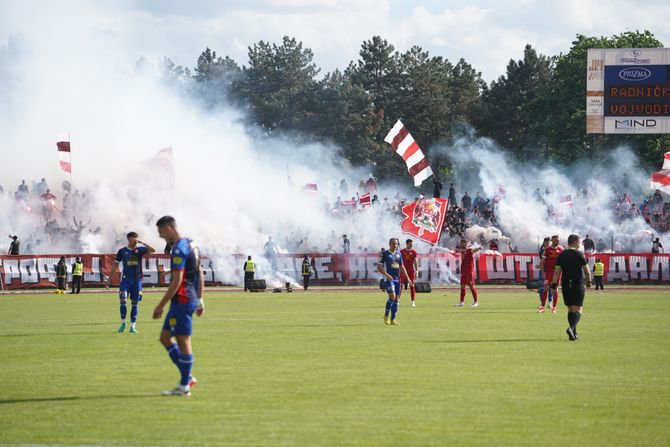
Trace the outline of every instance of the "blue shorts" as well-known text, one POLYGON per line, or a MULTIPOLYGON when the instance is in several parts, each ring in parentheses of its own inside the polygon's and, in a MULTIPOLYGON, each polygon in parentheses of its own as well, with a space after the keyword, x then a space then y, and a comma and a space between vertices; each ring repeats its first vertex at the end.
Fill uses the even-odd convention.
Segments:
POLYGON ((185 304, 171 304, 163 325, 162 329, 170 331, 172 336, 188 336, 192 335, 192 315, 197 307, 197 301, 192 300, 185 304))
POLYGON ((120 285, 119 296, 121 299, 125 299, 130 298, 131 300, 142 301, 142 280, 133 280, 123 279, 120 285))
POLYGON ((399 278, 395 278, 392 280, 385 280, 386 288, 387 293, 393 293, 396 295, 395 296, 399 297, 401 293, 401 285, 400 280, 399 278))

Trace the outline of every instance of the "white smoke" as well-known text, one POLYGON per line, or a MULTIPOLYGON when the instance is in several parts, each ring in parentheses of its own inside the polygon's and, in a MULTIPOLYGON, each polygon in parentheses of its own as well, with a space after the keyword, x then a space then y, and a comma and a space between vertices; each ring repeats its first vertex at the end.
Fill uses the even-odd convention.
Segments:
POLYGON ((470 228, 465 236, 470 240, 493 239, 498 230, 511 239, 511 243, 522 250, 533 251, 544 237, 559 234, 564 245, 567 241, 567 236, 573 232, 584 238, 587 234, 596 242, 601 238, 609 251, 614 244, 615 251, 649 251, 654 230, 640 217, 621 221, 615 218, 614 201, 625 192, 630 196, 637 207, 653 192, 649 188, 649 173, 640 166, 637 158, 630 148, 618 147, 604 157, 567 166, 550 163, 516 162, 501 148, 488 139, 469 136, 457 140, 454 145, 435 148, 433 152, 449 156, 455 163, 459 177, 456 182, 461 185, 460 197, 466 189, 473 198, 478 191, 491 200, 496 194, 501 185, 504 189, 504 197, 497 205, 496 210, 499 228, 470 228), (563 196, 570 196, 573 202, 572 209, 560 203, 563 196), (536 200, 534 193, 538 187, 541 193, 541 201, 536 200), (557 215, 549 216, 552 209, 557 215))
MULTIPOLYGON (((127 42, 128 32, 117 18, 105 19, 105 10, 80 6, 61 10, 53 5, 26 17, 20 32, 0 38, 0 130, 4 137, 0 181, 6 192, 0 200, 0 231, 18 235, 24 248, 36 253, 113 252, 125 244, 125 234, 132 230, 160 251, 165 243, 156 236, 155 221, 164 214, 174 215, 184 235, 192 237, 215 262, 227 281, 238 281, 237 266, 230 253, 252 254, 260 261, 265 243, 271 234, 283 251, 301 241, 298 251, 322 251, 330 245, 340 253, 343 233, 349 236, 354 253, 360 247, 375 252, 399 232, 398 219, 378 208, 336 219, 330 211, 338 194, 344 200, 356 195, 359 182, 369 177, 369 168, 354 168, 338 156, 338 148, 327 144, 298 143, 289 137, 258 137, 255 130, 244 127, 241 112, 229 108, 213 112, 184 97, 160 80, 159 61, 142 59, 127 42), (70 132, 72 153, 72 192, 79 191, 80 196, 66 212, 54 214, 57 227, 74 226, 73 218, 86 226, 78 233, 69 230, 54 239, 47 234, 38 197, 25 202, 30 212, 19 209, 12 195, 23 178, 33 192, 33 180, 45 177, 61 209, 64 192, 61 183, 69 178, 58 167, 55 136, 65 131, 70 132), (160 148, 173 147, 176 176, 175 190, 156 187, 155 176, 145 164, 160 148), (317 183, 319 194, 303 193, 300 188, 307 183, 317 183), (339 181, 344 178, 349 186, 346 196, 339 191, 339 181)), ((392 198, 398 191, 379 189, 379 198, 392 198)), ((193 48, 194 62, 202 48, 193 48)), ((259 270, 268 270, 261 260, 259 270)))

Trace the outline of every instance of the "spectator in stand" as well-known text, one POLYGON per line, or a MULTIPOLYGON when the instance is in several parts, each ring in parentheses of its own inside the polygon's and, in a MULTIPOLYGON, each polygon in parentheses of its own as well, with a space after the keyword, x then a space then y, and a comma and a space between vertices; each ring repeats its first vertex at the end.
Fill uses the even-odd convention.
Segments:
POLYGON ((277 271, 277 257, 278 249, 271 235, 268 239, 264 247, 266 257, 271 264, 273 271, 277 271))
POLYGON ((602 252, 606 249, 606 245, 602 239, 598 239, 598 242, 596 243, 596 247, 595 247, 597 252, 602 252))
POLYGON ((10 244, 8 251, 8 255, 17 256, 21 255, 20 254, 20 241, 19 241, 17 236, 15 235, 9 235, 9 238, 13 240, 10 244))
POLYGON ((342 247, 343 253, 347 254, 350 253, 350 241, 345 233, 342 237, 343 239, 342 243, 342 247))
POLYGON ((56 209, 55 202, 56 196, 50 192, 50 189, 46 189, 46 192, 40 196, 42 201, 43 211, 45 219, 49 220, 53 213, 54 209, 56 209))
POLYGON ((594 241, 590 238, 588 234, 587 234, 585 238, 582 242, 583 247, 585 252, 593 252, 595 248, 594 241))
POLYGON ((375 206, 380 204, 379 199, 377 194, 374 194, 371 199, 371 206, 375 206))
POLYGON ((654 238, 656 239, 652 239, 652 244, 651 253, 664 253, 664 250, 662 245, 658 237, 654 238))
POLYGON ((22 180, 22 182, 18 187, 17 191, 15 195, 18 200, 27 198, 29 194, 29 190, 27 184, 26 186, 25 180, 22 180))
POLYGON ((441 192, 443 188, 442 184, 436 176, 432 176, 433 188, 433 194, 434 198, 440 198, 441 196, 441 192))
POLYGON ((35 189, 36 193, 38 196, 42 196, 44 194, 48 191, 48 185, 45 179, 46 178, 42 178, 40 182, 36 185, 35 189))
POLYGON ((472 207, 473 211, 477 210, 478 213, 479 211, 479 206, 482 199, 480 192, 477 192, 476 196, 474 199, 472 203, 472 207))
POLYGON ((537 202, 541 202, 543 201, 542 194, 539 187, 534 191, 533 196, 533 197, 537 202))
POLYGON ((348 195, 348 185, 345 179, 344 178, 340 181, 339 188, 341 195, 346 196, 348 195))
POLYGON ((466 191, 464 195, 461 200, 462 208, 468 212, 471 210, 472 204, 472 200, 467 191, 466 191))
POLYGON ((451 204, 457 205, 456 191, 453 183, 450 183, 449 193, 449 197, 448 197, 450 205, 451 204))
POLYGON ((370 176, 367 181, 366 180, 365 187, 366 191, 372 194, 376 193, 377 191, 377 184, 373 174, 370 174, 370 176))
POLYGON ((497 240, 490 240, 489 243, 489 250, 492 251, 499 251, 499 248, 497 240))

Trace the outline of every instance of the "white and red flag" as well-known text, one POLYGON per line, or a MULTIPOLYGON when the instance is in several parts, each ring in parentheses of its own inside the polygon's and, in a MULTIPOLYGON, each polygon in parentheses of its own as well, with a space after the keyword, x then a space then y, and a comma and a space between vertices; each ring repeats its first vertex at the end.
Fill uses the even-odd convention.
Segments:
POLYGON ((571 208, 572 208, 573 204, 573 201, 571 195, 565 195, 560 198, 560 206, 571 208))
POLYGON ((56 142, 59 158, 60 165, 63 171, 71 174, 71 155, 70 138, 69 133, 64 133, 58 137, 56 142))
POLYGON ((504 186, 500 185, 499 185, 493 199, 494 204, 495 203, 500 202, 504 197, 506 192, 504 186))
POLYGON ((652 173, 650 185, 652 189, 657 189, 670 195, 670 152, 666 152, 664 155, 664 160, 662 170, 654 173, 652 173))
POLYGON ((449 201, 443 198, 433 198, 429 199, 420 199, 405 206, 401 209, 405 217, 401 223, 401 229, 403 233, 413 235, 423 241, 433 245, 437 244, 439 241, 448 207, 449 201))
POLYGON ((371 197, 370 193, 365 193, 359 197, 359 202, 362 207, 371 206, 371 197))
POLYGON ((406 163, 410 175, 413 179, 416 187, 420 186, 422 182, 431 176, 433 172, 425 155, 407 129, 399 119, 383 140, 390 144, 398 155, 402 156, 406 163))

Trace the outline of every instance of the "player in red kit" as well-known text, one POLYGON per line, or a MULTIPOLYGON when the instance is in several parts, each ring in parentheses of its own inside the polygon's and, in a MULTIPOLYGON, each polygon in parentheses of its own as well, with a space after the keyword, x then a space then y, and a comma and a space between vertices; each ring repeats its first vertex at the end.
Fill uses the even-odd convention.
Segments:
MULTIPOLYGON (((538 309, 538 313, 544 313, 547 297, 552 279, 554 275, 554 270, 556 265, 556 261, 558 257, 563 250, 563 247, 559 245, 559 235, 553 235, 551 239, 551 245, 545 248, 540 263, 540 267, 544 275, 544 287, 541 298, 541 304, 538 309)), ((558 299, 555 293, 551 309, 553 314, 557 312, 556 307, 558 299)))
POLYGON ((466 239, 460 239, 460 245, 457 250, 461 256, 461 277, 460 284, 461 288, 460 293, 460 302, 454 306, 457 307, 463 307, 466 293, 466 285, 469 286, 471 292, 474 300, 472 307, 476 307, 479 305, 477 291, 474 282, 475 278, 474 265, 474 254, 482 248, 480 247, 472 248, 468 248, 466 239))
POLYGON ((409 284, 411 300, 411 306, 416 308, 415 301, 416 291, 415 289, 416 277, 418 269, 417 252, 412 247, 413 243, 412 239, 406 239, 406 248, 400 250, 402 258, 403 265, 409 277, 405 277, 405 275, 401 273, 401 284, 405 284, 405 289, 409 284))

